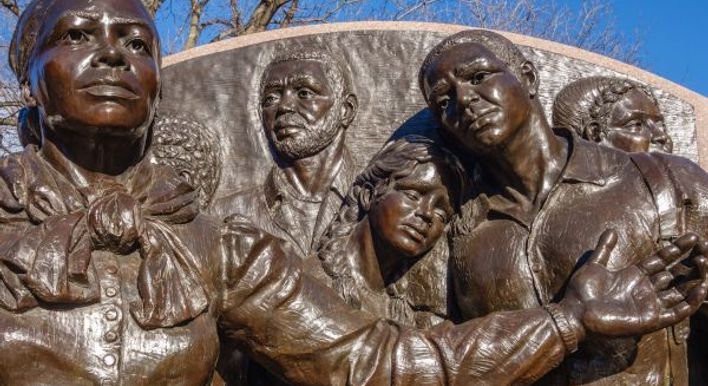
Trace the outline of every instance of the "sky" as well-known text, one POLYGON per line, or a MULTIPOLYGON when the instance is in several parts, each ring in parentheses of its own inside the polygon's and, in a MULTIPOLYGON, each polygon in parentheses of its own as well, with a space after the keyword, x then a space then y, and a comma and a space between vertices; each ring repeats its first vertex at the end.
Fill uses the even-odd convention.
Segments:
POLYGON ((637 32, 642 44, 640 59, 640 66, 647 70, 690 89, 704 96, 708 96, 708 0, 676 0, 672 1, 644 0, 616 0, 612 2, 615 10, 617 28, 630 37, 637 32))

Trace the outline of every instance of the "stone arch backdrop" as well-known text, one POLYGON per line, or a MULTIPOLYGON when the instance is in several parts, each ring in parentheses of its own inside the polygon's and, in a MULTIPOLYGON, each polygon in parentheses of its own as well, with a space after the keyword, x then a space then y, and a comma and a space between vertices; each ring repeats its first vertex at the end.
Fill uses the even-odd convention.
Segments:
MULTIPOLYGON (((164 58, 163 66, 163 99, 160 110, 190 115, 216 133, 223 160, 221 178, 215 194, 216 198, 261 182, 272 165, 272 160, 258 114, 258 85, 262 71, 275 54, 285 49, 311 48, 325 50, 340 57, 351 73, 355 92, 359 98, 359 114, 354 124, 348 129, 347 140, 360 170, 388 138, 412 132, 433 133, 435 125, 418 88, 417 73, 423 59, 429 50, 444 37, 467 28, 463 26, 426 23, 374 22, 354 22, 284 29, 250 35, 200 47, 164 58)), ((502 33, 519 46, 539 70, 541 82, 540 97, 549 115, 554 96, 562 87, 578 78, 595 75, 610 75, 627 77, 648 85, 654 90, 666 118, 667 129, 675 141, 674 152, 699 162, 706 169, 708 165, 708 98, 640 69, 597 54, 545 40, 509 33, 502 33)))

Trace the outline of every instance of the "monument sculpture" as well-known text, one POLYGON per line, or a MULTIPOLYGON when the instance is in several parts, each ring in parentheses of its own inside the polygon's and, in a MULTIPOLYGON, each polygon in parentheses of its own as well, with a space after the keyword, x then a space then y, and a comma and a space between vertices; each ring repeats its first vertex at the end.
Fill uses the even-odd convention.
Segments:
MULTIPOLYGON (((706 190, 708 175, 696 165, 685 159, 666 155, 641 153, 632 155, 580 140, 574 132, 563 128, 552 130, 536 97, 539 79, 535 66, 523 56, 515 45, 500 35, 488 31, 474 30, 453 35, 436 46, 425 60, 420 73, 421 87, 433 113, 440 123, 441 135, 462 153, 476 157, 471 185, 475 196, 465 204, 452 232, 450 261, 456 300, 464 320, 496 312, 542 306, 563 293, 565 283, 599 235, 609 226, 618 230, 620 240, 610 261, 612 267, 624 267, 636 261, 633 254, 651 250, 689 230, 706 235, 706 190)), ((541 380, 539 384, 660 384, 660 379, 672 379, 678 384, 687 384, 686 340, 689 328, 684 320, 680 325, 636 339, 598 339, 587 344, 555 371, 541 380)))
POLYGON ((219 199, 212 208, 212 213, 221 218, 235 212, 247 217, 261 228, 294 244, 302 257, 308 256, 322 234, 337 212, 354 177, 352 160, 345 142, 346 131, 356 116, 358 105, 357 97, 353 92, 349 75, 342 64, 322 51, 286 52, 268 65, 261 78, 260 116, 276 163, 262 185, 229 194, 219 199))
POLYGON ((628 79, 596 76, 581 79, 569 84, 557 94, 553 107, 553 126, 573 129, 583 138, 630 152, 659 151, 671 154, 673 147, 673 142, 667 132, 657 100, 648 88, 628 79))
MULTIPOLYGON (((532 384, 562 363, 563 368, 588 350, 612 339, 639 340, 640 356, 643 341, 659 337, 697 311, 708 293, 708 242, 699 228, 701 201, 685 208, 685 226, 668 220, 666 211, 646 202, 657 190, 650 178, 622 194, 656 230, 638 229, 631 219, 618 220, 599 198, 604 188, 619 189, 619 181, 582 180, 582 169, 563 165, 562 157, 551 167, 537 161, 534 165, 580 184, 593 184, 573 205, 550 208, 578 216, 593 211, 608 220, 603 224, 586 221, 587 228, 574 233, 557 226, 542 227, 553 232, 539 235, 548 238, 557 275, 535 283, 542 299, 533 299, 533 287, 514 268, 502 273, 526 287, 491 304, 505 312, 475 309, 460 301, 466 321, 455 325, 448 320, 426 330, 402 326, 382 316, 356 310, 306 271, 302 257, 287 241, 272 235, 236 212, 224 221, 199 212, 208 198, 214 174, 195 176, 157 156, 155 118, 163 78, 159 39, 153 22, 140 0, 33 0, 22 14, 13 35, 9 59, 31 112, 20 126, 36 133, 23 151, 0 160, 0 383, 13 385, 152 384, 208 385, 221 383, 214 370, 223 338, 235 342, 261 365, 288 382, 301 385, 385 385, 532 384)), ((453 82, 460 74, 473 77, 458 84, 473 89, 458 96, 481 103, 473 88, 490 88, 500 108, 466 122, 465 130, 486 121, 497 124, 485 139, 489 144, 530 127, 538 129, 529 145, 543 145, 540 154, 569 156, 568 165, 581 156, 624 163, 617 175, 629 180, 646 174, 646 163, 681 166, 668 175, 688 200, 697 199, 703 171, 687 161, 672 156, 631 157, 624 153, 577 140, 570 133, 555 138, 541 119, 532 94, 537 81, 532 64, 524 62, 518 75, 489 50, 514 47, 488 33, 459 35, 486 37, 484 43, 442 44, 422 70, 425 91, 446 139, 459 138, 457 150, 483 149, 472 139, 480 130, 455 131, 456 114, 441 115, 441 106, 457 109, 455 100, 444 103, 442 80, 453 82), (496 65, 477 80, 468 64, 496 65), (523 126, 524 108, 539 126, 523 126), (446 72, 456 62, 466 69, 446 72)), ((435 230, 408 255, 423 254, 454 208, 448 197, 459 195, 449 170, 433 161, 394 181, 394 190, 369 203, 381 206, 380 223, 399 240, 403 232, 418 240, 418 231, 395 221, 404 201, 395 200, 403 182, 436 187, 424 195, 423 203, 436 206, 435 230)), ((482 193, 463 204, 453 239, 453 267, 459 284, 471 279, 472 267, 477 278, 494 272, 470 264, 462 268, 462 247, 472 260, 484 253, 494 269, 524 229, 509 228, 503 241, 494 235, 473 246, 464 238, 506 219, 493 217, 472 224, 470 208, 480 203, 482 193), (496 251, 483 242, 498 240, 496 251)), ((558 195, 550 183, 539 185, 548 198, 537 202, 541 215, 558 195)), ((657 343, 651 360, 665 364, 665 347, 657 343)), ((490 180, 479 177, 472 188, 487 195, 490 180)), ((482 173, 490 153, 481 153, 475 171, 482 173)), ((336 110, 353 119, 354 101, 336 110)), ((312 122, 285 131, 296 139, 312 122)), ((316 97, 319 113, 333 99, 316 97)), ((277 113, 263 119, 278 131, 277 113)), ((308 62, 298 64, 309 71, 324 70, 308 62)), ((527 192, 505 189, 517 200, 527 192)), ((473 296, 458 285, 456 295, 473 296)), ((292 79, 286 78, 283 89, 289 89, 292 79)), ((530 221, 533 226, 547 217, 530 221)))

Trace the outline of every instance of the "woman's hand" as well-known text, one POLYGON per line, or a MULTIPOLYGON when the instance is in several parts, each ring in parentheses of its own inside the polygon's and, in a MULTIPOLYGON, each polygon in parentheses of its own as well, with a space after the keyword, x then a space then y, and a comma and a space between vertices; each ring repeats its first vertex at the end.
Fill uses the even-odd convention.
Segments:
POLYGON ((703 302, 708 291, 708 260, 704 256, 708 251, 708 243, 691 234, 687 234, 638 263, 617 271, 608 270, 607 263, 617 240, 616 232, 604 231, 592 256, 571 278, 565 297, 560 303, 561 307, 581 339, 588 332, 614 337, 643 335, 676 324, 696 312, 703 302), (672 269, 681 260, 688 261, 690 267, 684 266, 680 275, 671 274, 672 269))

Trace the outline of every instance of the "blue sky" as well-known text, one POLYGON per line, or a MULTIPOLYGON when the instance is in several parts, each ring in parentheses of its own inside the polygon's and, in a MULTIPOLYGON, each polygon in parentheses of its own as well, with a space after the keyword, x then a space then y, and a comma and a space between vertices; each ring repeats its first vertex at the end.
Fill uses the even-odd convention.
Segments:
POLYGON ((616 12, 616 26, 630 37, 636 32, 643 43, 640 58, 642 67, 656 74, 708 97, 708 0, 681 0, 669 1, 647 0, 614 0, 613 5, 616 12))
MULTIPOLYGON (((640 53, 640 67, 704 95, 708 97, 708 0, 675 0, 670 2, 655 0, 603 0, 610 3, 614 10, 614 24, 617 30, 630 38, 638 37, 642 43, 640 53)), ((183 27, 181 18, 172 18, 164 13, 157 19, 163 37, 183 27)), ((577 10, 582 0, 555 0, 562 4, 564 3, 577 10)), ((369 2, 370 12, 385 3, 384 0, 374 0, 369 2)), ((354 19, 363 19, 380 18, 381 15, 358 14, 354 19)), ((455 1, 446 0, 435 3, 434 7, 440 7, 446 4, 460 4, 455 1)), ((242 0, 242 6, 248 7, 254 0, 242 0)), ((181 14, 173 8, 169 14, 181 14)), ((219 9, 211 9, 209 13, 219 13, 219 9)), ((304 0, 301 4, 313 3, 312 1, 304 0)), ((174 6, 179 7, 182 2, 174 2, 174 6)), ((344 19, 348 19, 345 14, 340 16, 344 19)))

